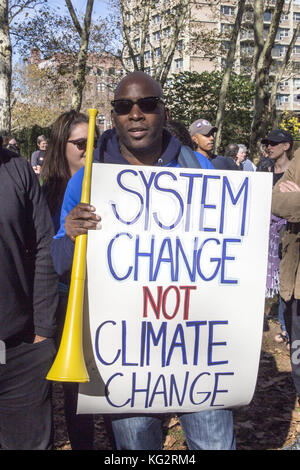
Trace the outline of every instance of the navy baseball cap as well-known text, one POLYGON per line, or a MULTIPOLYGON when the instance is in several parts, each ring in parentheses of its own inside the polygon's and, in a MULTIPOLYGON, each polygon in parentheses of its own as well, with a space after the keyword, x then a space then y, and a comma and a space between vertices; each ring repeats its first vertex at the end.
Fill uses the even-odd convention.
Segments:
POLYGON ((266 138, 261 141, 263 144, 267 144, 270 142, 274 142, 278 143, 287 142, 291 144, 293 144, 293 138, 290 132, 282 129, 275 129, 277 130, 272 130, 266 138))

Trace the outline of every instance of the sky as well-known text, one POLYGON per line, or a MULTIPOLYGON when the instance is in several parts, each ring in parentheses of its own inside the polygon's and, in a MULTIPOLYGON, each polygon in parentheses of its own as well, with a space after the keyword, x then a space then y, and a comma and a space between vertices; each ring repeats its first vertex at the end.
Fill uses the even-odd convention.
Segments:
MULTIPOLYGON (((108 8, 109 0, 94 0, 94 4, 93 13, 104 17, 106 16, 108 8)), ((78 14, 84 14, 85 12, 86 4, 86 0, 72 0, 72 3, 74 7, 78 14)), ((65 3, 64 0, 48 0, 48 4, 51 6, 66 9, 65 3)))
MULTIPOLYGON (((109 8, 109 0, 94 0, 93 16, 98 16, 98 15, 103 17, 107 16, 109 8)), ((48 0, 48 6, 55 8, 59 7, 63 13, 69 14, 64 0, 48 0)), ((85 13, 86 5, 86 0, 72 0, 72 4, 78 15, 85 13)), ((13 51, 13 62, 24 61, 19 56, 18 51, 13 51)))

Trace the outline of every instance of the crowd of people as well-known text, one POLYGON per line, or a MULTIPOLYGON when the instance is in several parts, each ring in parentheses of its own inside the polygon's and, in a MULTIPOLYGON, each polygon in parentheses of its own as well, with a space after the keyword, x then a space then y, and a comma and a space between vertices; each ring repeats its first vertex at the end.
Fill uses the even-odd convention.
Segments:
MULTIPOLYGON (((93 206, 80 202, 88 131, 88 116, 72 110, 61 114, 52 125, 50 139, 40 135, 37 140, 38 150, 32 154, 30 163, 21 157, 16 139, 1 140, 0 161, 1 196, 7 196, 0 210, 0 256, 2 268, 0 272, 0 339, 6 350, 6 364, 0 364, 0 446, 4 449, 53 449, 53 421, 51 401, 51 383, 46 378, 59 343, 66 310, 76 236, 101 228, 101 217, 93 206)), ((257 166, 250 160, 246 145, 232 142, 226 147, 224 155, 214 155, 214 139, 217 128, 203 117, 191 123, 188 129, 181 123, 172 120, 165 105, 161 85, 143 72, 133 72, 122 79, 116 88, 112 108, 112 127, 100 136, 96 127, 94 142, 94 161, 102 163, 217 169, 236 171, 267 171, 273 174, 273 200, 270 221, 270 238, 266 297, 278 295, 278 313, 283 331, 276 340, 286 342, 290 349, 293 379, 298 396, 300 396, 300 365, 292 359, 300 337, 299 307, 300 291, 299 249, 300 215, 300 153, 293 153, 293 139, 290 133, 281 129, 272 130, 262 141, 262 154, 257 166)), ((232 411, 228 409, 211 409, 203 412, 183 413, 178 416, 189 450, 234 450, 236 446, 232 411)), ((163 416, 157 414, 105 415, 104 422, 114 450, 157 450, 162 448, 162 430, 163 416)), ((76 415, 78 383, 63 383, 66 422, 72 450, 93 449, 94 433, 93 415, 76 415)), ((290 449, 300 449, 299 437, 290 449)))

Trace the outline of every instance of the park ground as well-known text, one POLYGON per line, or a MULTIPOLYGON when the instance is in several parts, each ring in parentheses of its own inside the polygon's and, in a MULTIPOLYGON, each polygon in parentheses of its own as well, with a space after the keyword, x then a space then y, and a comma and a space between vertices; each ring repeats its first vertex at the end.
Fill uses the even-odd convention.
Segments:
MULTIPOLYGON (((274 342, 274 336, 281 331, 276 316, 276 304, 266 303, 264 328, 260 363, 256 388, 252 401, 248 406, 234 409, 235 432, 238 450, 279 450, 283 447, 292 443, 295 438, 296 434, 300 432, 300 410, 291 378, 289 354, 285 344, 274 342)), ((55 382, 54 387, 55 444, 55 448, 59 450, 71 450, 67 435, 63 409, 63 402, 61 385, 55 382)), ((183 432, 176 417, 166 418, 164 430, 165 436, 164 449, 170 451, 187 449, 183 432)), ((108 450, 112 448, 103 424, 101 416, 97 415, 95 421, 95 450, 108 450)))

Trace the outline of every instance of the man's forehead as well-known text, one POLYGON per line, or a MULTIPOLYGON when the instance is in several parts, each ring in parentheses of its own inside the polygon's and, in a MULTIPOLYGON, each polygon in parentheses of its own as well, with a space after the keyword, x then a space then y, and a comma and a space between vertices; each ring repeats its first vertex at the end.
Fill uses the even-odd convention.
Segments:
POLYGON ((160 84, 147 75, 138 73, 133 73, 121 80, 115 91, 115 99, 121 98, 125 98, 129 99, 150 96, 162 96, 162 90, 160 84))

